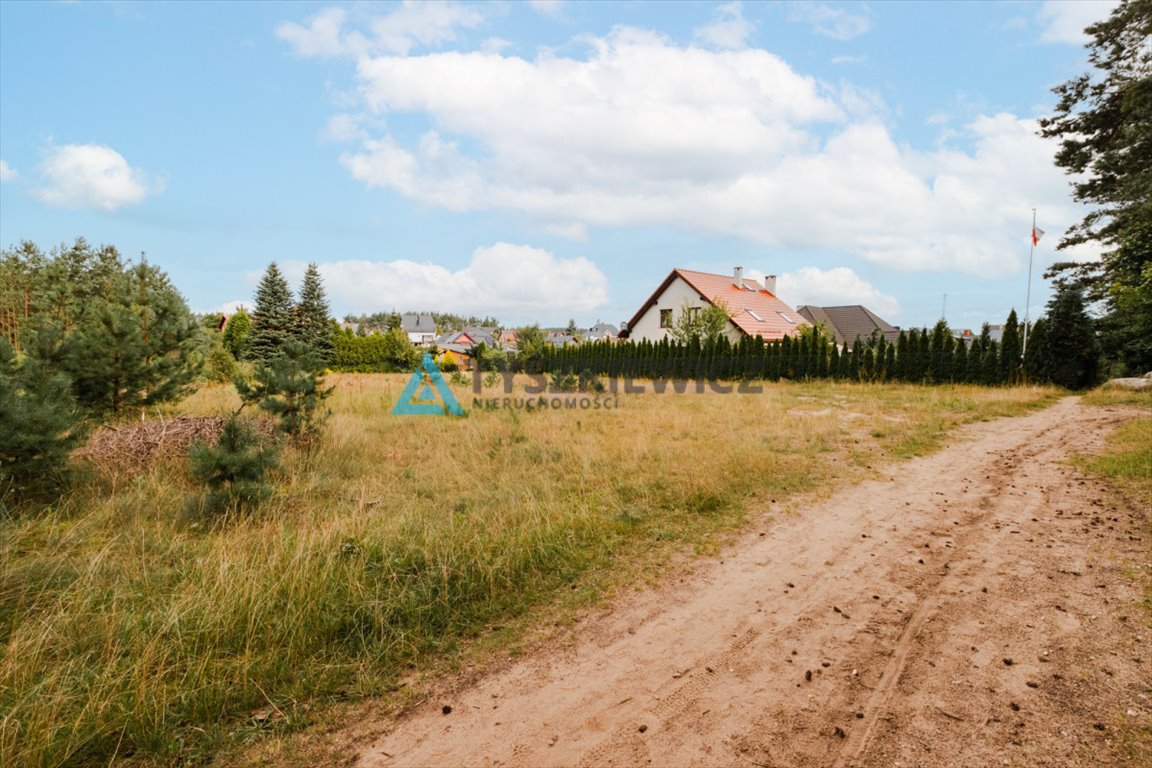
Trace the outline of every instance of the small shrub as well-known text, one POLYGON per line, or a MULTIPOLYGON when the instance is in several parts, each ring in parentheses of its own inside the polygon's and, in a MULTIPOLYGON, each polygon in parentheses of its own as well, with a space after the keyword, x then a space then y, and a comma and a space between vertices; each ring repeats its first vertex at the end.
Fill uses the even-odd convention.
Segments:
POLYGON ((212 348, 207 356, 203 370, 204 377, 209 381, 221 383, 227 383, 233 381, 237 374, 237 368, 236 361, 230 352, 226 349, 224 345, 218 342, 212 348))
POLYGON ((568 372, 562 373, 552 373, 551 378, 550 388, 552 391, 573 392, 579 388, 580 380, 575 373, 568 372))
POLYGON ((331 395, 333 388, 323 386, 324 365, 320 357, 306 345, 291 339, 283 343, 280 353, 269 362, 257 364, 251 382, 244 378, 236 378, 235 384, 244 406, 254 402, 262 409, 279 418, 279 429, 298 441, 316 437, 326 413, 320 413, 320 405, 331 395))
POLYGON ((212 515, 252 508, 271 495, 271 486, 267 481, 267 474, 277 467, 277 452, 275 448, 264 446, 259 436, 234 414, 226 421, 215 446, 202 442, 194 443, 189 450, 192 476, 209 488, 208 494, 197 505, 200 512, 212 515))
POLYGON ((606 389, 605 385, 595 373, 589 369, 585 369, 580 373, 578 385, 581 392, 588 392, 603 393, 606 389))

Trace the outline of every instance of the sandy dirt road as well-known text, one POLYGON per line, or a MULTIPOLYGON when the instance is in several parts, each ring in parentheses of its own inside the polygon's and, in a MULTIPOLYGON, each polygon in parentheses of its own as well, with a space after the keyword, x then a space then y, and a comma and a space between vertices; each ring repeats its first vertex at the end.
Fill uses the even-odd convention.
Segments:
POLYGON ((764 519, 722 557, 658 589, 630 594, 576 628, 570 641, 540 651, 463 688, 445 693, 391 724, 356 760, 360 768, 412 766, 1053 766, 1152 765, 1152 639, 1133 572, 1152 567, 1147 509, 1117 501, 1064 461, 1073 453, 1091 453, 1131 410, 1083 407, 1071 397, 1039 413, 966 427, 944 451, 888 469, 892 477, 853 486, 790 514, 764 519))

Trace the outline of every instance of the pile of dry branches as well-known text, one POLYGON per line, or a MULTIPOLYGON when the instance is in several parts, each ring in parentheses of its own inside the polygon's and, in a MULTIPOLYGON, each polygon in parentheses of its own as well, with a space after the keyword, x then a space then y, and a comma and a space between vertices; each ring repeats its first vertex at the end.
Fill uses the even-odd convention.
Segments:
MULTIPOLYGON (((90 464, 102 473, 112 475, 140 473, 159 462, 186 460, 189 447, 199 441, 215 443, 219 436, 225 420, 223 416, 177 416, 122 424, 103 426, 94 433, 83 447, 74 452, 73 456, 90 464)), ((274 433, 274 423, 263 419, 250 419, 246 422, 259 434, 270 435, 274 433)))

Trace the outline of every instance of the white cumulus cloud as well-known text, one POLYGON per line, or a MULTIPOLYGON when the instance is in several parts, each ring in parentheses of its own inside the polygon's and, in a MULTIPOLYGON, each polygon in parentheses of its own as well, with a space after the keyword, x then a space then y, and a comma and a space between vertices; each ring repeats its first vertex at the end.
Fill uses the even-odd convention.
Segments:
POLYGON ((720 49, 736 50, 745 47, 748 38, 756 26, 744 18, 740 0, 734 0, 716 8, 712 22, 694 29, 694 39, 704 44, 720 49))
POLYGON ((15 179, 19 176, 19 173, 4 160, 0 160, 0 183, 11 181, 15 179))
POLYGON ((485 20, 479 8, 452 2, 414 2, 407 0, 390 13, 368 17, 363 23, 367 31, 350 28, 348 12, 341 8, 328 8, 315 15, 306 25, 293 22, 283 22, 276 27, 277 36, 291 45, 296 54, 303 57, 332 57, 348 55, 365 55, 377 52, 405 55, 415 48, 439 46, 457 39, 458 30, 479 27, 485 20))
POLYGON ((823 3, 803 1, 792 3, 789 14, 790 20, 809 24, 815 33, 833 39, 843 41, 849 40, 868 32, 872 25, 871 18, 864 12, 855 13, 843 7, 835 8, 823 3))
POLYGON ((794 308, 803 305, 826 306, 863 305, 887 320, 901 312, 899 302, 892 296, 881 291, 850 268, 840 267, 824 270, 814 267, 804 267, 798 270, 782 274, 778 277, 777 294, 794 308))
MULTIPOLYGON (((504 210, 523 215, 542 231, 581 240, 594 228, 656 226, 735 236, 794 254, 841 252, 898 270, 954 271, 996 278, 1024 269, 1032 208, 1038 208, 1044 229, 1062 231, 1083 215, 1069 199, 1067 178, 1053 162, 1056 143, 1038 137, 1034 120, 1007 113, 979 116, 962 125, 949 125, 947 136, 928 149, 897 143, 886 123, 894 115, 880 96, 845 83, 833 85, 798 72, 775 54, 760 49, 718 50, 679 44, 650 31, 618 26, 604 37, 580 37, 584 49, 563 56, 552 49, 528 58, 496 50, 430 52, 420 55, 364 55, 357 57, 355 97, 329 125, 328 135, 350 143, 339 162, 366 186, 390 189, 421 203, 454 211, 504 210), (428 126, 419 133, 403 133, 396 117, 411 115, 428 126)), ((1092 246, 1065 253, 1073 259, 1093 258, 1092 246)))
POLYGON ((1046 0, 1037 13, 1037 18, 1042 28, 1040 40, 1044 42, 1082 45, 1090 40, 1084 33, 1085 28, 1108 17, 1114 8, 1119 4, 1119 0, 1046 0))
POLYGON ((120 153, 108 146, 93 144, 70 144, 50 148, 40 168, 44 183, 34 191, 38 198, 51 205, 68 208, 86 208, 114 211, 126 205, 140 202, 148 196, 163 191, 163 181, 151 179, 141 170, 131 167, 120 153))
MULTIPOLYGON (((604 307, 608 298, 608 279, 594 263, 583 257, 561 259, 548 251, 527 245, 498 242, 492 245, 476 248, 466 266, 456 271, 438 264, 401 260, 383 261, 349 260, 318 264, 328 296, 344 312, 356 314, 390 309, 407 310, 435 309, 466 314, 494 315, 507 323, 526 322, 592 312, 604 307)), ((304 264, 285 264, 285 274, 294 280, 303 275, 304 264)))

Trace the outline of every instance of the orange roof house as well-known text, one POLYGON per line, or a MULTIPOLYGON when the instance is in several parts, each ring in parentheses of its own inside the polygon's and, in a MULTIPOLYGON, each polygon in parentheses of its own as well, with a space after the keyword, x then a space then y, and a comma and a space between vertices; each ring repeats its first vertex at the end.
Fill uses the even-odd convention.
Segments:
POLYGON ((659 341, 667 336, 674 320, 687 306, 690 311, 712 305, 722 306, 729 314, 728 334, 731 340, 737 341, 744 336, 775 340, 794 334, 810 323, 775 295, 776 276, 768 276, 763 284, 754 279, 744 278, 742 267, 735 267, 732 275, 720 275, 677 268, 672 271, 627 324, 620 336, 638 341, 644 339, 659 341))

